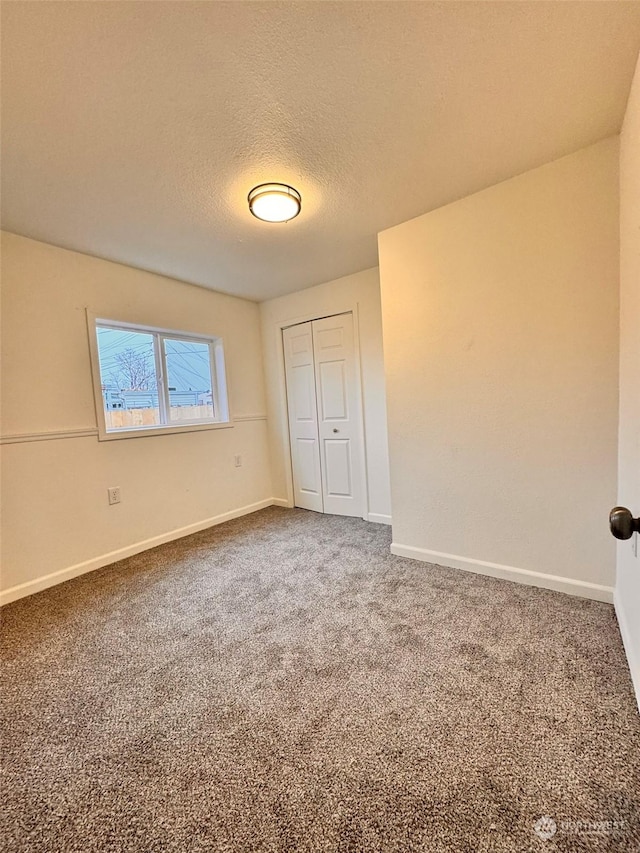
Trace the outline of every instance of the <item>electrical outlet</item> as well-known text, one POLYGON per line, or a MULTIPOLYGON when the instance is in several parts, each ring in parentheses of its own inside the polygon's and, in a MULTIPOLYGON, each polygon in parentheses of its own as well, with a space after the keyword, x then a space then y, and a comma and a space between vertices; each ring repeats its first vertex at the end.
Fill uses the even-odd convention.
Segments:
POLYGON ((240 455, 235 455, 234 457, 234 461, 235 467, 241 467, 242 465, 242 456, 240 455))
POLYGON ((117 504, 121 502, 121 496, 120 487, 108 487, 108 501, 110 505, 117 504))

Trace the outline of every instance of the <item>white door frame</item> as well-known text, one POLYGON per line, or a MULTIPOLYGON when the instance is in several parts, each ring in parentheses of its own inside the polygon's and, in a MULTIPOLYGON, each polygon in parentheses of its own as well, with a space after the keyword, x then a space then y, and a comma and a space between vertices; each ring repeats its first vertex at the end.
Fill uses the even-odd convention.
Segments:
POLYGON ((278 342, 278 382, 279 396, 278 407, 281 421, 285 426, 282 431, 282 444, 287 494, 287 506, 294 507, 293 474, 291 456, 291 443, 287 405, 287 396, 283 338, 282 331, 292 326, 350 312, 353 318, 354 338, 354 350, 357 400, 359 400, 361 413, 359 430, 360 446, 360 456, 362 475, 362 485, 364 498, 362 519, 368 520, 369 508, 369 494, 368 489, 366 432, 360 345, 358 303, 352 303, 326 313, 310 312, 304 315, 276 322, 276 335, 278 342))

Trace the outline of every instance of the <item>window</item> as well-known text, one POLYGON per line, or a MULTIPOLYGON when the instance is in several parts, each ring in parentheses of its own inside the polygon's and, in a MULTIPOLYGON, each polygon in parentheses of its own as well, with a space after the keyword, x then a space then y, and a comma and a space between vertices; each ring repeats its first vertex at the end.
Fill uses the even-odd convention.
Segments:
POLYGON ((230 426, 227 400, 222 339, 141 326, 101 319, 90 319, 93 326, 92 353, 100 438, 111 438, 226 426, 230 426))

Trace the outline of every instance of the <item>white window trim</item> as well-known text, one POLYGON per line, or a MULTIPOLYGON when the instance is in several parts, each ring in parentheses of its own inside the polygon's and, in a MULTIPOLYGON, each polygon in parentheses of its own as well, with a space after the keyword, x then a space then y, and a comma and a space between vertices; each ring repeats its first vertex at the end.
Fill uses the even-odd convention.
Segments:
MULTIPOLYGON (((87 321, 95 407, 99 441, 117 440, 209 430, 233 428, 234 424, 229 409, 223 339, 219 336, 188 332, 104 318, 87 310, 87 321), (109 326, 116 329, 128 330, 154 334, 181 340, 194 340, 208 343, 211 355, 212 385, 212 395, 214 411, 219 413, 217 418, 206 421, 184 421, 179 424, 135 427, 119 430, 107 430, 104 409, 97 332, 97 326, 109 326)), ((165 413, 166 405, 164 387, 166 372, 166 358, 163 346, 158 346, 154 348, 156 360, 156 371, 162 385, 162 390, 158 395, 160 411, 165 413)))

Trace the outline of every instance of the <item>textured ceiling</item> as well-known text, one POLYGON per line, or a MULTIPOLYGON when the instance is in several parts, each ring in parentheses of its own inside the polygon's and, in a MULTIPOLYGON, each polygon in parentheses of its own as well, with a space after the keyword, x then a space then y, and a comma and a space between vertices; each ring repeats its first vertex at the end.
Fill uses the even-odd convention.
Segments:
POLYGON ((640 43, 640 2, 533 2, 3 2, 2 7, 3 228, 23 235, 258 300, 286 293, 377 264, 376 232, 618 132, 640 43), (303 214, 285 226, 261 223, 249 214, 245 195, 254 184, 276 180, 292 184, 303 193, 303 214))

